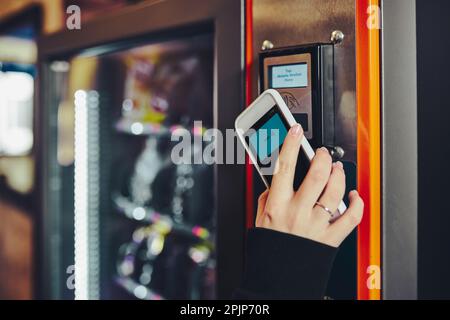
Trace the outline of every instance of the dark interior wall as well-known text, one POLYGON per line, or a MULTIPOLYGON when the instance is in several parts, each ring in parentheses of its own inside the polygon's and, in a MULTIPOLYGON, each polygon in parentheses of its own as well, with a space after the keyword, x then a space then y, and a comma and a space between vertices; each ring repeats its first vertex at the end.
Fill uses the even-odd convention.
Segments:
POLYGON ((418 127, 418 206, 419 210, 418 223, 418 287, 419 299, 450 299, 450 207, 448 203, 450 187, 450 169, 448 162, 450 151, 448 139, 450 138, 450 126, 448 122, 450 118, 450 103, 449 94, 450 82, 449 45, 446 37, 450 29, 450 0, 416 0, 417 24, 418 127))

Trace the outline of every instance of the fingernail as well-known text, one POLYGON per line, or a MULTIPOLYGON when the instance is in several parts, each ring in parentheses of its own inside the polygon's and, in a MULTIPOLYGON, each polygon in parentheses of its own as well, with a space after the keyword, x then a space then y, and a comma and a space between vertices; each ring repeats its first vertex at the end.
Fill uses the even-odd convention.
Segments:
POLYGON ((299 136, 302 130, 301 126, 299 124, 295 124, 295 125, 291 127, 289 131, 291 135, 295 136, 299 136))
POLYGON ((342 162, 338 161, 334 164, 336 164, 336 166, 342 169, 343 169, 343 165, 342 162))
POLYGON ((328 149, 325 147, 321 147, 319 150, 323 151, 327 153, 329 153, 328 149))
POLYGON ((349 196, 354 196, 358 195, 358 191, 356 190, 352 190, 351 192, 350 190, 349 196))

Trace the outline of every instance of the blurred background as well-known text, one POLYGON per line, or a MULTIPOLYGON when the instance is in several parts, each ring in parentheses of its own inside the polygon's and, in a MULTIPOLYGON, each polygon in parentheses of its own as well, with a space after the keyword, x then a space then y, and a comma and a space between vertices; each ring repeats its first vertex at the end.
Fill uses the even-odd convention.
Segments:
POLYGON ((41 253, 35 252, 39 238, 35 232, 39 221, 48 225, 48 220, 57 219, 53 236, 44 235, 50 239, 50 269, 57 270, 48 281, 49 298, 73 298, 75 293, 70 283, 74 283, 74 255, 89 255, 90 278, 84 280, 88 292, 99 292, 100 274, 99 268, 100 232, 117 234, 106 253, 108 281, 103 281, 105 297, 114 298, 135 296, 141 298, 214 298, 214 260, 212 243, 214 226, 213 166, 176 166, 170 162, 170 133, 179 128, 191 129, 193 119, 203 121, 204 128, 197 128, 197 134, 212 124, 212 89, 213 63, 211 34, 182 35, 173 40, 169 37, 157 44, 144 44, 149 41, 138 40, 134 45, 124 44, 103 55, 71 55, 51 63, 48 86, 51 91, 48 96, 55 108, 47 109, 45 116, 53 117, 57 123, 47 142, 56 152, 56 158, 51 160, 51 170, 45 180, 50 180, 48 188, 54 191, 47 216, 40 221, 37 217, 42 200, 35 178, 36 154, 40 146, 35 143, 34 134, 39 131, 33 121, 39 118, 36 114, 37 38, 66 29, 66 8, 73 4, 82 8, 81 25, 104 14, 113 14, 139 1, 82 0, 78 1, 26 1, 6 0, 1 3, 0 16, 0 299, 30 299, 43 290, 32 288, 40 274, 38 263, 44 264, 41 253), (89 228, 88 239, 78 239, 70 235, 77 228, 89 228), (101 231, 99 210, 113 212, 103 225, 101 231), (84 213, 90 213, 86 221, 74 221, 75 212, 84 213), (81 113, 75 113, 74 103, 80 106, 81 113), (78 153, 80 166, 73 166, 78 153), (158 276, 152 279, 153 269, 158 276), (151 290, 139 284, 147 284, 151 290))

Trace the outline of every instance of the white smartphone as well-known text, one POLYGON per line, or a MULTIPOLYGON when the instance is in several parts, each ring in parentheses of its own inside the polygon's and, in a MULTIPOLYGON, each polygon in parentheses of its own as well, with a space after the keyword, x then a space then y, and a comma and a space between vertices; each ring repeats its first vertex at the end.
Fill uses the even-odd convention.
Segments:
MULTIPOLYGON (((274 171, 276 160, 281 149, 284 140, 290 128, 297 123, 280 94, 275 89, 268 89, 261 94, 253 103, 238 116, 235 122, 235 128, 239 138, 262 179, 265 185, 269 188, 274 171)), ((304 136, 301 143, 301 149, 309 163, 313 158, 315 153, 307 139, 304 136)), ((344 213, 347 208, 342 200, 332 218, 334 220, 344 213)))

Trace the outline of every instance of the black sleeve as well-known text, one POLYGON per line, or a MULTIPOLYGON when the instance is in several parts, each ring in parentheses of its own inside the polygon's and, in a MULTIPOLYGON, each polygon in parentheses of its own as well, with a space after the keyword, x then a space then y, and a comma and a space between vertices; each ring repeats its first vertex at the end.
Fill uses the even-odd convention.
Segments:
POLYGON ((249 230, 247 237, 246 250, 246 265, 242 285, 234 294, 234 299, 322 299, 325 293, 329 275, 337 249, 333 247, 289 234, 263 228, 254 228, 249 230))

